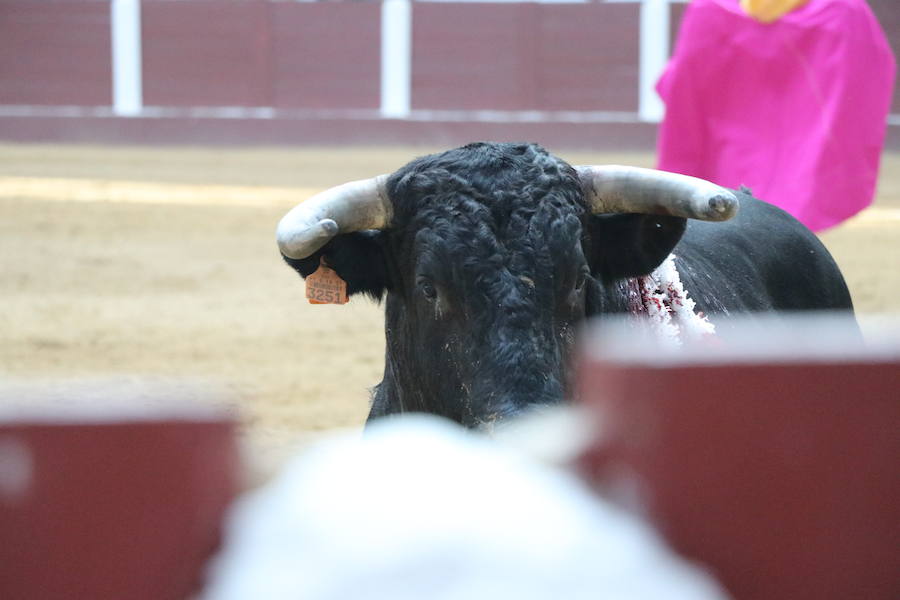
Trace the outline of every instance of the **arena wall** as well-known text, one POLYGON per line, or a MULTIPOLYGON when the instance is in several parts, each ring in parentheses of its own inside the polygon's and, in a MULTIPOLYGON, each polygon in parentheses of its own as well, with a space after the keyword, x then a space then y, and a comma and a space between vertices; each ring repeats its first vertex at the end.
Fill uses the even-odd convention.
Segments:
MULTIPOLYGON (((385 72, 398 59, 387 56, 383 29, 386 17, 383 2, 298 2, 257 0, 6 0, 0 3, 0 139, 30 141, 287 144, 393 143, 443 145, 474 139, 532 139, 554 146, 609 148, 651 148, 655 138, 655 122, 644 113, 641 83, 642 24, 640 0, 574 3, 411 2, 408 48, 407 87, 387 100, 385 72), (116 100, 112 55, 116 52, 110 7, 118 3, 138 5, 140 39, 136 94, 140 106, 127 115, 116 100)), ((894 0, 871 0, 871 4, 900 55, 900 9, 894 0)), ((889 144, 900 148, 900 92, 895 97, 889 144)), ((672 1, 665 16, 673 40, 685 3, 672 1)), ((664 0, 648 0, 652 5, 665 6, 664 0)))

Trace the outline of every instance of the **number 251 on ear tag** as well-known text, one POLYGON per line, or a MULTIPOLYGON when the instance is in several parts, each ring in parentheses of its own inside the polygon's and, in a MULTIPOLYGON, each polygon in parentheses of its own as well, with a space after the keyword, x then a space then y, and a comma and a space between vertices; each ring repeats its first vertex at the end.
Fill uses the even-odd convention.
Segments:
POLYGON ((335 271, 327 266, 321 261, 318 269, 306 278, 306 296, 310 304, 344 304, 348 302, 347 289, 347 284, 335 271))

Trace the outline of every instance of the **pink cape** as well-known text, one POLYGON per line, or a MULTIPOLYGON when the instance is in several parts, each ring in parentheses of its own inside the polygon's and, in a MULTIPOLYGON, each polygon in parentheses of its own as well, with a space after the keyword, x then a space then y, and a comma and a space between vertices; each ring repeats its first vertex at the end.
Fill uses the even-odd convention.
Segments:
POLYGON ((767 26, 748 17, 739 7, 739 0, 692 0, 684 16, 675 53, 657 87, 666 105, 666 116, 661 126, 658 145, 660 169, 697 176, 733 188, 746 184, 758 197, 779 206, 816 231, 836 225, 872 203, 896 70, 895 61, 883 32, 864 0, 814 0, 767 26))

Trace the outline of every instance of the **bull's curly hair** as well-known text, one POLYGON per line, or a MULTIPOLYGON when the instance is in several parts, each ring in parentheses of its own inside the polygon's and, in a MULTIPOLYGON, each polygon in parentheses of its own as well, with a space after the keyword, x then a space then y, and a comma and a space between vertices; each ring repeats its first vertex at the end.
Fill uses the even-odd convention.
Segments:
POLYGON ((495 222, 507 222, 509 215, 504 211, 534 209, 537 203, 549 203, 563 209, 576 209, 579 214, 587 208, 577 174, 572 166, 534 143, 507 143, 477 142, 440 153, 417 158, 390 176, 388 183, 388 191, 393 203, 397 222, 403 223, 422 208, 423 199, 460 195, 474 200, 492 212, 495 222))
MULTIPOLYGON (((418 239, 429 240, 417 250, 406 246, 397 253, 402 256, 431 253, 439 245, 454 249, 454 263, 476 280, 469 298, 478 290, 487 297, 505 297, 507 306, 513 307, 519 295, 510 287, 516 281, 493 277, 506 267, 522 278, 533 280, 553 278, 557 263, 569 261, 582 236, 581 219, 588 213, 580 181, 573 167, 536 144, 480 142, 416 159, 393 174, 388 181, 388 191, 394 207, 394 217, 391 228, 397 243, 412 244, 418 239)), ((460 286, 468 285, 457 277, 447 275, 460 286)))

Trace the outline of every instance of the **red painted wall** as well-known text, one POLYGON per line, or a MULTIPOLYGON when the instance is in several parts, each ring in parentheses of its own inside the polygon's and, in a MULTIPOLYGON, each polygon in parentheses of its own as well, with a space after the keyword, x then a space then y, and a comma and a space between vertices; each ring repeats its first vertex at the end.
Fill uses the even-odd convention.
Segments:
POLYGON ((412 94, 414 108, 446 109, 561 110, 610 110, 633 111, 637 109, 638 6, 625 4, 546 5, 530 3, 518 4, 440 4, 420 3, 414 8, 412 94))
POLYGON ((590 5, 540 5, 539 24, 541 46, 536 65, 539 106, 552 110, 610 110, 635 111, 638 105, 639 12, 638 5, 590 5))
POLYGON ((379 108, 380 101, 380 3, 281 3, 269 4, 273 42, 272 51, 272 105, 278 107, 344 108, 379 108))
POLYGON ((261 106, 323 108, 375 108, 379 105, 380 59, 380 12, 378 3, 277 3, 248 0, 229 2, 192 1, 168 2, 144 0, 142 13, 144 103, 151 106, 261 106))
POLYGON ((108 105, 111 101, 111 67, 109 2, 101 0, 57 1, 40 2, 17 0, 3 0, 0 4, 0 104, 75 105, 108 105))
POLYGON ((142 8, 143 82, 144 104, 155 106, 264 106, 270 103, 269 84, 270 42, 266 5, 258 2, 161 2, 145 1, 142 8))

